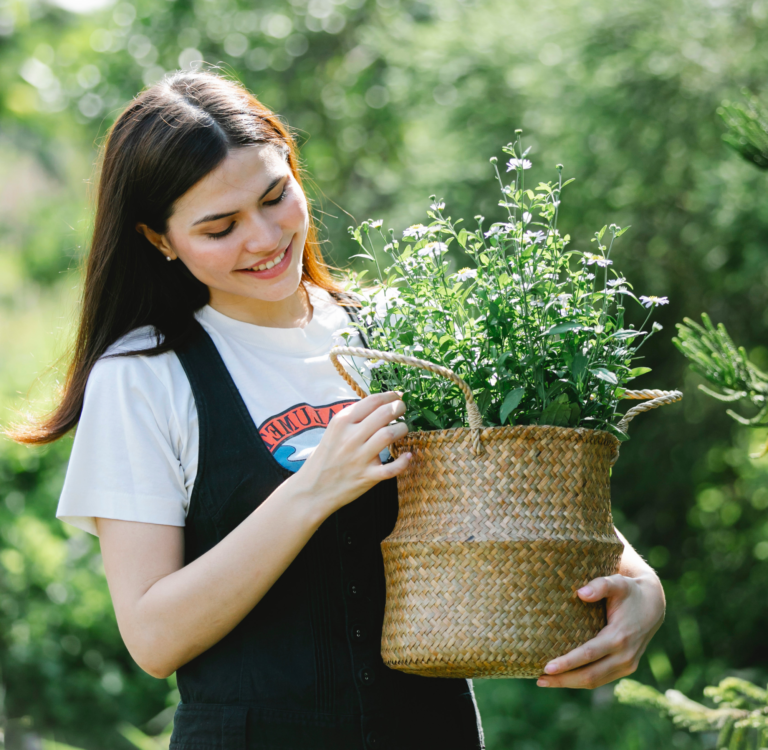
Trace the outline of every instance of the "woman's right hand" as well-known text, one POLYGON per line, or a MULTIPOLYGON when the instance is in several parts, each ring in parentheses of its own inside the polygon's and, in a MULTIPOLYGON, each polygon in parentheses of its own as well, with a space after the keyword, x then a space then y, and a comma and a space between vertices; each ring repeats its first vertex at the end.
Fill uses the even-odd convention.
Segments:
POLYGON ((395 461, 383 465, 378 454, 390 444, 408 432, 408 427, 402 422, 389 424, 405 413, 405 405, 399 392, 386 392, 368 396, 342 410, 332 417, 319 444, 300 470, 291 480, 302 482, 319 504, 323 506, 328 515, 357 498, 380 481, 396 476, 407 467, 411 459, 411 453, 401 454, 395 461))

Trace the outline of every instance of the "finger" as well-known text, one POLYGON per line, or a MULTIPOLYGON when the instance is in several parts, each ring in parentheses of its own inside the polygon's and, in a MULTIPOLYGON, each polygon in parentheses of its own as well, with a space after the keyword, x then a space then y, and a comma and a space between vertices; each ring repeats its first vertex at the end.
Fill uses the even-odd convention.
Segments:
POLYGON ((380 406, 376 409, 360 422, 357 428, 357 435, 362 442, 367 441, 377 432, 404 414, 406 409, 404 401, 397 399, 380 406))
POLYGON ((381 406, 401 399, 401 394, 395 391, 388 391, 367 396, 342 410, 336 414, 334 418, 344 415, 344 419, 348 420, 351 423, 357 423, 361 422, 377 409, 381 406))
POLYGON ((366 453, 372 457, 380 454, 383 449, 387 447, 393 442, 409 433, 408 426, 402 422, 397 422, 385 426, 378 430, 366 441, 365 448, 366 453))
POLYGON ((537 680, 538 687, 594 689, 615 680, 633 673, 638 665, 633 661, 620 654, 613 654, 598 661, 580 668, 557 675, 544 675, 537 680))
POLYGON ((398 475, 408 467, 413 455, 409 452, 401 455, 392 462, 374 467, 374 474, 377 482, 392 478, 398 475))
POLYGON ((629 591, 629 583, 626 577, 617 573, 616 575, 598 578, 591 581, 575 593, 584 601, 592 602, 611 597, 623 597, 627 595, 629 591))
POLYGON ((547 664, 544 669, 545 675, 552 675, 567 672, 597 661, 618 650, 623 644, 616 643, 616 635, 611 627, 607 626, 593 639, 562 656, 558 657, 547 664))

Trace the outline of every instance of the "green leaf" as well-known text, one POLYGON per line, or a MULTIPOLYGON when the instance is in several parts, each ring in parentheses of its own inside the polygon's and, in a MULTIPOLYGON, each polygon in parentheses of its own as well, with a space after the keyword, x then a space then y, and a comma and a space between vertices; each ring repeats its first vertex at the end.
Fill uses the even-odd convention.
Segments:
POLYGON ((581 379, 586 369, 588 362, 588 357, 579 351, 574 357, 571 367, 572 378, 577 381, 581 379))
POLYGON ((398 337, 401 342, 409 346, 414 344, 414 332, 403 332, 398 337))
POLYGON ((438 429, 442 429, 442 424, 440 420, 435 413, 427 409, 422 409, 421 414, 431 423, 438 429))
POLYGON ((613 385, 618 385, 618 379, 616 375, 612 372, 602 367, 598 367, 592 368, 589 371, 599 379, 609 383, 613 385))
POLYGON ((484 415, 491 403, 493 396, 493 391, 490 389, 485 389, 476 400, 478 408, 483 416, 484 415))
POLYGON ((634 338, 638 336, 646 335, 646 332, 632 329, 622 329, 610 335, 609 338, 618 340, 622 340, 634 338))
POLYGON ((375 260, 371 255, 363 253, 359 254, 358 254, 350 256, 352 258, 364 258, 371 261, 375 261, 375 260))
POLYGON ((652 371, 652 368, 646 367, 638 367, 630 370, 628 374, 630 378, 634 378, 652 371))
POLYGON ((605 424, 605 430, 609 432, 619 439, 622 442, 629 440, 629 435, 626 433, 620 430, 615 426, 610 424, 605 424))
POLYGON ((583 324, 577 321, 568 321, 568 322, 557 324, 544 333, 543 335, 546 336, 558 334, 577 329, 582 328, 583 324))
POLYGON ((598 235, 598 241, 601 241, 608 227, 606 224, 599 232, 598 235))
POLYGON ((501 354, 497 360, 497 367, 503 367, 507 359, 508 358, 513 355, 513 352, 508 351, 501 354))
POLYGON ((458 235, 458 241, 460 245, 464 248, 466 248, 466 243, 468 234, 466 229, 461 229, 458 235))
POLYGON ((509 392, 503 402, 500 411, 500 420, 502 425, 506 422, 509 415, 520 403, 525 392, 524 388, 518 388, 509 392))
POLYGON ((572 412, 571 405, 566 394, 561 394, 557 399, 549 403, 542 413, 540 424, 544 425, 561 426, 568 426, 572 412))

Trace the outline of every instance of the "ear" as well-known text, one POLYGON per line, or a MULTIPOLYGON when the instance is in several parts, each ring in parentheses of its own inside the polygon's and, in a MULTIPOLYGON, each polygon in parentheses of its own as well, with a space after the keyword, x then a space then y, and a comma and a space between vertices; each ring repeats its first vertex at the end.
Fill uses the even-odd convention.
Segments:
POLYGON ((177 257, 173 251, 165 235, 160 234, 153 230, 143 223, 138 223, 135 228, 141 234, 165 256, 171 260, 175 260, 177 257))

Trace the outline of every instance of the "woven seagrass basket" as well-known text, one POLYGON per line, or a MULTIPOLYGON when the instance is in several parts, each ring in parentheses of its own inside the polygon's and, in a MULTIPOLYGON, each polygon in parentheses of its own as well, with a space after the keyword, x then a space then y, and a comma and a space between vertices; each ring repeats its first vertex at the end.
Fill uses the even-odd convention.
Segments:
MULTIPOLYGON (((610 468, 618 457, 619 440, 606 431, 548 426, 484 427, 469 386, 450 370, 416 358, 355 347, 334 347, 330 356, 339 372, 361 397, 367 395, 348 374, 336 357, 350 355, 417 366, 453 380, 466 397, 470 427, 409 433, 389 447, 394 456, 409 450, 414 455, 408 468, 398 476, 399 514, 393 533, 382 542, 387 594, 382 639, 382 656, 386 666, 406 672, 439 677, 539 677, 546 663, 593 638, 606 623, 604 602, 585 603, 574 593, 594 577, 616 574, 623 547, 614 530, 610 504, 610 468)), ((636 414, 683 398, 679 391, 627 391, 625 398, 650 399, 629 410, 619 425, 623 430, 636 414)))

